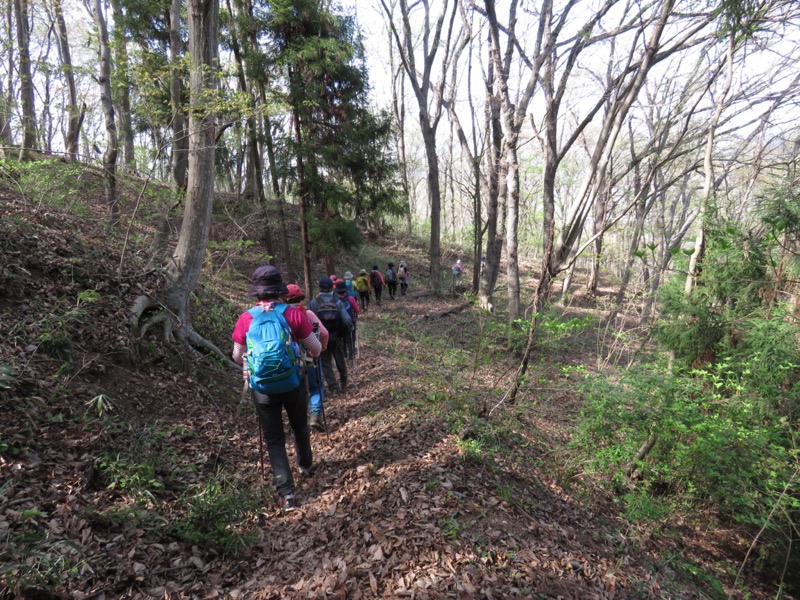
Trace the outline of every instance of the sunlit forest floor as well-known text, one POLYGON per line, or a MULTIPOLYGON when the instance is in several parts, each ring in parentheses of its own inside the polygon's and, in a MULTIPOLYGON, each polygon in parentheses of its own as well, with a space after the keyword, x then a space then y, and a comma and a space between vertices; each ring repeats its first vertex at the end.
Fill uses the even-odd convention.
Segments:
MULTIPOLYGON (((372 307, 360 320, 360 355, 348 393, 325 399, 329 433, 312 434, 317 473, 310 479, 297 479, 301 509, 284 515, 275 504, 268 465, 263 475, 253 406, 240 403, 240 378, 211 356, 199 356, 161 341, 157 327, 140 339, 127 323, 130 304, 139 293, 156 291, 161 276, 149 263, 144 226, 109 233, 93 208, 79 215, 73 206, 52 207, 22 196, 6 182, 0 185, 0 404, 0 597, 49 598, 742 598, 774 598, 772 583, 750 561, 736 580, 748 543, 733 530, 719 529, 703 514, 633 520, 623 517, 614 496, 580 468, 569 446, 581 406, 581 375, 596 368, 602 312, 585 300, 560 309, 565 320, 590 318, 584 326, 537 349, 531 371, 514 405, 504 399, 519 360, 519 339, 500 311, 494 316, 470 307, 436 319, 424 318, 464 302, 464 296, 431 297, 418 275, 406 296, 372 307)), ((247 305, 247 277, 263 257, 263 246, 223 244, 234 227, 222 217, 216 221, 201 287, 194 294, 195 327, 228 353, 234 320, 247 305)), ((342 272, 405 259, 416 273, 428 272, 423 242, 389 235, 342 262, 342 272)))

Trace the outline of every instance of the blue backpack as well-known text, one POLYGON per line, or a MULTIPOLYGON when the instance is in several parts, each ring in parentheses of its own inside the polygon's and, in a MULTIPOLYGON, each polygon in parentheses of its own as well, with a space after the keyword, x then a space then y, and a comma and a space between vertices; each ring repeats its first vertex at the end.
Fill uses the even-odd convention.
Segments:
POLYGON ((299 348, 292 340, 290 328, 283 314, 289 305, 279 304, 269 311, 260 306, 254 307, 248 311, 253 318, 246 336, 247 351, 246 355, 250 378, 250 387, 263 394, 286 393, 296 388, 302 383, 302 376, 299 364, 299 348))

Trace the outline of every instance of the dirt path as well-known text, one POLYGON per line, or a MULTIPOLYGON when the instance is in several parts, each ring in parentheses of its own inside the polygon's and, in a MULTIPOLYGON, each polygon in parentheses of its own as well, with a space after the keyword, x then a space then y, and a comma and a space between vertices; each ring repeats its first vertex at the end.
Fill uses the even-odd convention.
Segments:
MULTIPOLYGON (((313 434, 314 453, 320 468, 312 479, 299 481, 298 490, 303 509, 283 515, 275 507, 265 513, 264 541, 252 555, 258 558, 242 572, 242 580, 228 582, 232 596, 263 598, 363 597, 468 598, 553 597, 576 598, 626 597, 634 585, 640 597, 660 597, 659 578, 646 570, 647 556, 632 556, 628 540, 601 524, 594 514, 552 484, 533 488, 500 465, 467 460, 456 436, 449 432, 439 411, 426 408, 425 391, 414 385, 415 373, 407 373, 388 342, 379 340, 363 350, 352 391, 326 400, 330 434, 313 434), (523 511, 522 506, 534 506, 533 512, 523 511)), ((438 308, 430 302, 408 298, 366 314, 361 328, 380 328, 380 314, 407 321, 438 308)), ((244 456, 252 459, 241 475, 247 485, 259 485, 256 436, 242 435, 234 441, 244 456)))

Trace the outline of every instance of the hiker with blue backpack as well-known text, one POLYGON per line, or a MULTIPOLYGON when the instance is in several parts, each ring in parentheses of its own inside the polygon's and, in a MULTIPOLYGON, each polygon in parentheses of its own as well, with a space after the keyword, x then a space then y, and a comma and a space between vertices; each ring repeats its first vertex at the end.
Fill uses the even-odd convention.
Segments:
POLYGON ((319 281, 320 294, 309 302, 308 308, 316 314, 329 332, 328 348, 321 354, 323 374, 327 388, 332 394, 346 389, 348 381, 348 374, 345 356, 345 348, 349 335, 353 329, 353 323, 345 306, 333 292, 333 283, 330 278, 324 277, 319 281), (339 375, 340 382, 337 381, 333 368, 334 361, 339 375))
MULTIPOLYGON (((347 291, 349 296, 353 298, 357 301, 358 297, 358 293, 355 288, 353 282, 354 277, 351 271, 347 271, 344 275, 344 280, 347 291)), ((335 286, 338 281, 333 283, 335 286)))
POLYGON ((394 301, 397 290, 398 279, 394 264, 395 263, 389 262, 385 274, 385 280, 388 290, 390 299, 394 301))
MULTIPOLYGON (((323 384, 321 368, 317 368, 319 364, 315 359, 303 351, 302 356, 305 363, 307 374, 306 380, 309 394, 309 406, 310 410, 309 425, 312 430, 323 432, 327 431, 324 419, 323 394, 323 384)), ((288 293, 284 299, 287 304, 297 307, 306 317, 312 325, 313 331, 318 332, 322 353, 326 350, 329 340, 329 333, 315 313, 303 306, 302 301, 306 298, 301 288, 295 284, 288 284, 288 293)))
POLYGON ((257 298, 257 305, 239 316, 232 335, 234 344, 232 357, 235 362, 244 366, 243 372, 251 389, 251 396, 256 409, 263 438, 267 446, 274 484, 279 496, 279 506, 284 510, 292 510, 298 506, 295 496, 295 484, 286 451, 282 413, 285 409, 294 435, 299 472, 303 476, 311 476, 314 470, 308 419, 308 398, 305 380, 305 369, 300 360, 300 347, 311 357, 319 356, 322 348, 310 322, 298 308, 283 303, 282 299, 288 292, 280 272, 274 267, 265 264, 255 270, 249 295, 257 298))
POLYGON ((360 314, 360 310, 357 302, 354 298, 350 296, 346 286, 346 281, 338 280, 333 288, 336 295, 346 308, 349 315, 353 323, 353 330, 348 334, 345 345, 345 358, 354 364, 356 356, 356 343, 358 332, 358 318, 360 314))

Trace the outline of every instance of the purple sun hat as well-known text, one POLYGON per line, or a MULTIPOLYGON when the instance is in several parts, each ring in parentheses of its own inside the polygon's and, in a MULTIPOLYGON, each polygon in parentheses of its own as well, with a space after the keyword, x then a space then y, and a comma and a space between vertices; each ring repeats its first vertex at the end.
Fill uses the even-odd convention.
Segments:
POLYGON ((254 272, 252 278, 252 285, 248 295, 255 296, 280 296, 288 293, 288 289, 282 280, 282 275, 278 269, 270 265, 265 265, 257 268, 254 272))

